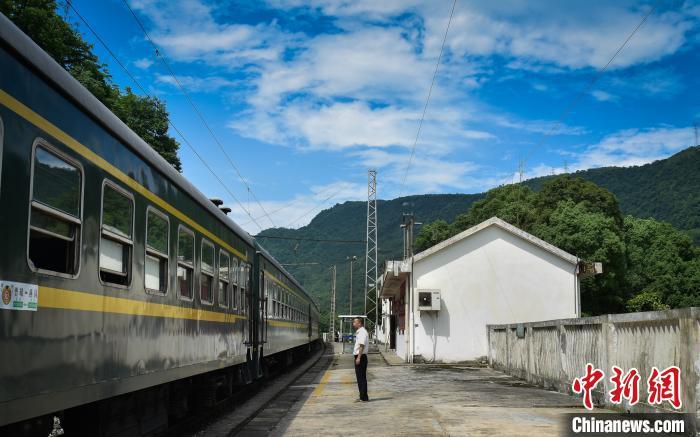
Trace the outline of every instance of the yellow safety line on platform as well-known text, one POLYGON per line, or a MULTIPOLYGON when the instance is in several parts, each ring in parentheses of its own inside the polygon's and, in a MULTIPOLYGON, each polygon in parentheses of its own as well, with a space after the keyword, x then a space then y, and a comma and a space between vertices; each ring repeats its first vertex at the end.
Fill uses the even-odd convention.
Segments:
POLYGON ((321 379, 318 385, 314 390, 312 394, 312 396, 317 397, 321 396, 322 392, 323 392, 328 381, 330 379, 331 373, 330 369, 326 370, 321 379))
POLYGON ((155 204, 237 256, 247 261, 247 256, 227 243, 204 227, 149 190, 138 182, 117 168, 100 156, 56 126, 4 91, 0 89, 0 102, 11 110, 37 127, 52 136, 75 152, 82 156, 155 204))
POLYGON ((197 320, 226 323, 232 323, 239 319, 247 321, 247 317, 228 313, 211 311, 193 308, 182 307, 145 301, 106 296, 84 292, 67 290, 41 286, 39 290, 38 311, 44 308, 51 308, 121 314, 168 318, 197 320))

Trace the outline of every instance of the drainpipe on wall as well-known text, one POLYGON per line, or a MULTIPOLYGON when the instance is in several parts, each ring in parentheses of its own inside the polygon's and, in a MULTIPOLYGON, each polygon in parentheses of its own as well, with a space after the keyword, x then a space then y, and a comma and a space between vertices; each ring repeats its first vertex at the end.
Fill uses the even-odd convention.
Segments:
POLYGON ((414 298, 414 288, 413 284, 414 278, 414 266, 413 262, 414 258, 412 254, 410 261, 411 261, 411 270, 410 274, 411 280, 411 301, 410 299, 411 307, 411 351, 410 362, 413 363, 415 354, 415 326, 416 324, 414 314, 415 307, 414 298))
MULTIPOLYGON (((410 324, 410 312, 409 314, 410 306, 410 295, 405 302, 404 314, 405 314, 404 320, 405 354, 404 358, 406 363, 409 363, 410 337, 410 332, 409 328, 410 324)), ((408 294, 408 288, 410 288, 410 284, 407 284, 407 289, 406 294, 408 294)))

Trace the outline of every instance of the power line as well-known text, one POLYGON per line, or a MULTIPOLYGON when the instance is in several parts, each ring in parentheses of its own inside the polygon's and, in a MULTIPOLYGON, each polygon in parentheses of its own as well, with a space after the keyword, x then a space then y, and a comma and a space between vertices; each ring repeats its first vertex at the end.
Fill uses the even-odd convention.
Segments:
MULTIPOLYGON (((299 199, 295 199, 274 210, 270 211, 270 214, 274 214, 287 208, 301 201, 299 199)), ((328 186, 316 193, 316 195, 327 192, 332 188, 334 188, 332 186, 328 186)), ((246 222, 241 224, 241 226, 245 226, 247 224, 251 222, 252 221, 248 221, 246 222)), ((342 190, 340 190, 336 191, 336 195, 337 193, 342 190)), ((257 217, 258 219, 261 217, 257 217)))
MULTIPOLYGON (((100 36, 83 16, 76 10, 71 1, 68 1, 67 4, 71 9, 86 26, 95 37, 110 55, 124 71, 141 91, 147 96, 154 98, 140 83, 120 60, 105 41, 100 36)), ((181 138, 186 145, 190 148, 200 161, 217 180, 228 194, 232 197, 254 222, 261 231, 263 229, 244 206, 242 202, 230 191, 226 185, 216 173, 208 164, 195 148, 178 128, 174 124, 168 117, 168 123, 181 138)))
POLYGON ((528 160, 532 157, 534 151, 543 145, 548 137, 552 135, 555 130, 562 124, 565 118, 569 115, 582 99, 598 81, 616 58, 628 44, 632 38, 646 21, 649 17, 656 9, 659 3, 657 0, 650 9, 618 48, 602 69, 597 72, 586 85, 562 111, 556 122, 552 126, 549 130, 545 132, 539 142, 532 146, 528 153, 520 163, 523 168, 528 160))
POLYGON ((257 238, 276 239, 280 240, 303 241, 317 242, 340 243, 356 244, 363 243, 367 242, 364 240, 354 240, 332 239, 309 238, 301 237, 290 237, 274 236, 258 235, 254 237, 257 238))
POLYGON ((130 6, 126 0, 122 0, 125 5, 148 40, 153 47, 156 55, 164 65, 182 93, 186 98, 188 102, 202 122, 205 127, 238 176, 241 181, 255 200, 273 226, 276 227, 274 222, 254 193, 248 183, 242 175, 238 167, 227 152, 209 125, 201 112, 194 102, 190 95, 181 83, 162 52, 151 38, 141 21, 130 6))
POLYGON ((446 29, 443 38, 439 54, 430 86, 417 131, 414 142, 412 146, 411 153, 406 168, 402 182, 399 198, 402 197, 408 173, 410 167, 415 153, 415 149, 420 136, 424 120, 437 76, 447 37, 450 27, 456 5, 457 0, 453 0, 453 3, 446 29))
POLYGON ((326 198, 318 202, 311 208, 303 214, 294 220, 289 223, 287 227, 291 226, 312 212, 318 207, 320 206, 329 200, 334 197, 344 189, 345 189, 345 187, 341 187, 326 198))

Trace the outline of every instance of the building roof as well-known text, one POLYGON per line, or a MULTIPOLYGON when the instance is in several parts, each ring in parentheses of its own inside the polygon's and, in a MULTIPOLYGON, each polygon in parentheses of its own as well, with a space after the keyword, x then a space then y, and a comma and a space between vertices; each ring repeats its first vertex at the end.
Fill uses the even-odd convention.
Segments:
POLYGON ((496 226, 516 236, 529 243, 539 247, 552 254, 559 257, 572 264, 578 264, 579 258, 520 229, 495 216, 464 231, 415 255, 414 256, 414 262, 419 261, 436 253, 491 226, 496 226))

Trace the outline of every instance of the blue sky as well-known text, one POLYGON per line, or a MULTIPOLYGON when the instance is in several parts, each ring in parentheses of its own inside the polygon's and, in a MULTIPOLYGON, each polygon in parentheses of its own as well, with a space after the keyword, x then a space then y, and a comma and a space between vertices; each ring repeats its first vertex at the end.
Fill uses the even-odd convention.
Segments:
MULTIPOLYGON (((555 124, 563 111, 599 72, 651 7, 652 1, 566 1, 458 0, 430 104, 409 172, 405 173, 453 1, 375 0, 270 0, 266 1, 128 0, 166 57, 263 206, 255 201, 184 98, 121 0, 73 0, 74 7, 89 21, 143 85, 167 102, 172 119, 241 202, 236 202, 184 144, 180 147, 185 176, 210 197, 221 197, 233 210, 233 218, 252 234, 270 226, 302 227, 320 210, 342 201, 366 199, 366 169, 377 168, 380 199, 418 193, 480 192, 515 179, 520 160, 525 160, 525 177, 610 165, 639 165, 668 156, 694 143, 693 124, 700 119, 698 44, 700 40, 700 2, 663 0, 591 90, 587 91, 560 125, 555 124)), ((83 25, 78 25, 120 86, 135 86, 83 25)))

